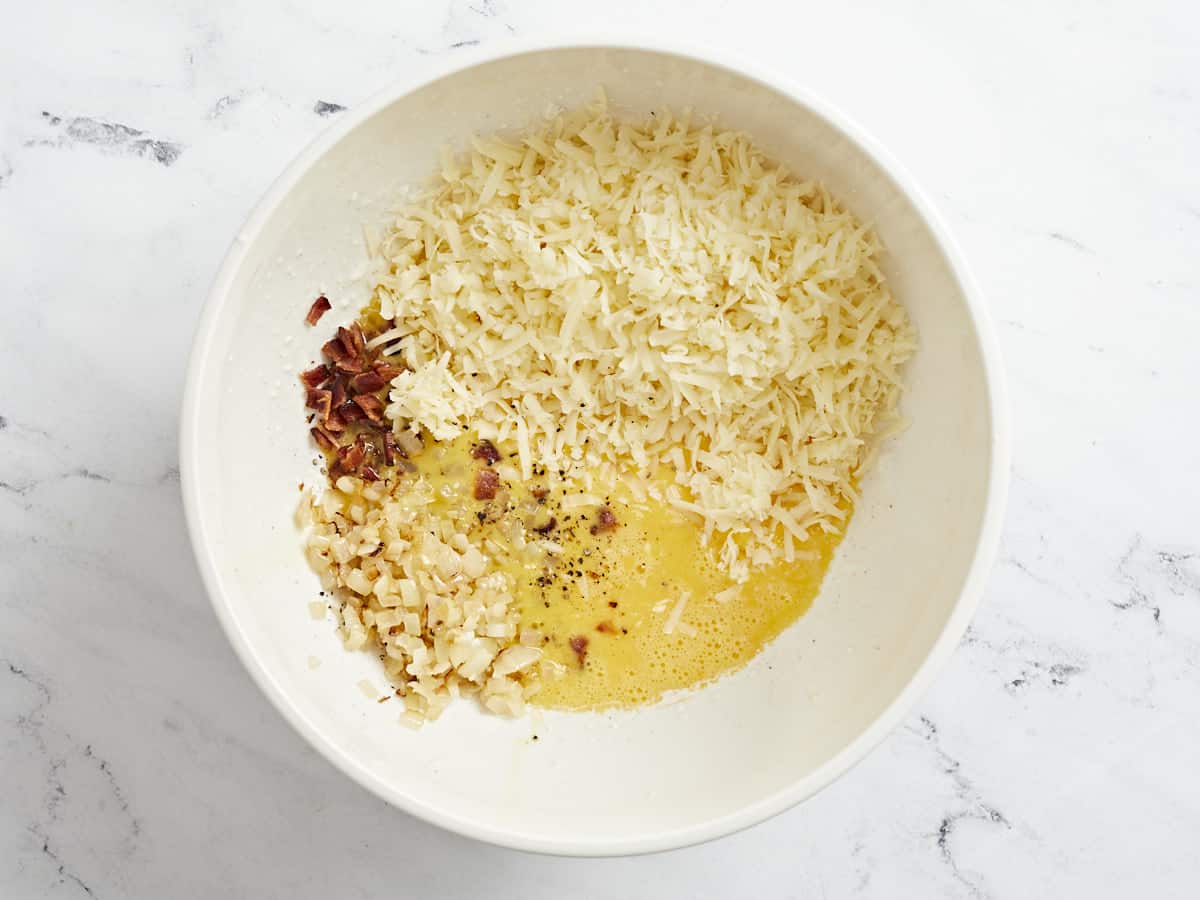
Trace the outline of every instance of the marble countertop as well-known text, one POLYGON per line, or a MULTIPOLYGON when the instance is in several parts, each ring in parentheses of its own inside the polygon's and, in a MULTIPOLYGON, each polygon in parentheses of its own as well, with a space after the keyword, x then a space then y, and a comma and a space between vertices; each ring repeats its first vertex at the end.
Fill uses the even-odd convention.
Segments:
POLYGON ((1186 4, 863 2, 821 5, 715 0, 591 4, 473 0, 301 4, 180 1, 80 4, 48 0, 7 16, 0 47, 0 260, 7 313, 0 340, 0 890, 2 898, 408 897, 1035 897, 1194 896, 1200 879, 1200 402, 1200 65, 1200 13, 1186 4), (179 498, 176 431, 184 364, 204 295, 232 234, 277 171, 337 114, 432 54, 546 28, 604 29, 610 25, 726 44, 806 82, 872 130, 913 172, 949 218, 988 296, 1008 364, 1015 425, 1014 482, 1001 552, 982 609, 951 663, 908 721, 861 765, 803 807, 711 845, 643 858, 587 861, 531 857, 463 840, 396 812, 337 773, 295 735, 252 684, 219 631, 191 559, 179 498))

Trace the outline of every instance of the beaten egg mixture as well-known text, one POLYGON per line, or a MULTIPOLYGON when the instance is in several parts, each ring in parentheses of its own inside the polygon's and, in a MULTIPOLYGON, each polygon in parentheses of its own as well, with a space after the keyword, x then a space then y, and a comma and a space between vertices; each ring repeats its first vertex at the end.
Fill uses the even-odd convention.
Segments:
POLYGON ((412 460, 422 476, 431 482, 440 506, 468 502, 478 506, 476 539, 492 546, 497 567, 513 580, 521 624, 542 634, 544 657, 559 665, 529 702, 543 707, 574 710, 632 706, 656 701, 668 692, 700 685, 745 664, 770 641, 811 607, 841 536, 816 530, 794 560, 759 569, 740 587, 720 572, 703 540, 703 530, 684 514, 653 500, 640 501, 619 485, 607 492, 576 485, 555 485, 547 473, 528 484, 505 478, 500 498, 510 511, 499 516, 483 514, 487 503, 470 499, 470 484, 481 463, 471 455, 473 441, 467 436, 449 444, 435 444, 412 460), (596 528, 599 507, 610 509, 617 524, 602 530, 596 528), (576 504, 572 496, 602 500, 576 504))

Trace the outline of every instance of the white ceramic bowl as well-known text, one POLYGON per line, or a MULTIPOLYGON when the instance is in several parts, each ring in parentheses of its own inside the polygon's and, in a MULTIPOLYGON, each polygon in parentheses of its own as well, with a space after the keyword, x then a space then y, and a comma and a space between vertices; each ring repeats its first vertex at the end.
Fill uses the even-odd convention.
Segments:
POLYGON ((293 726, 337 767, 399 808, 465 835, 526 850, 585 855, 646 852, 702 841, 753 824, 812 795, 865 755, 906 714, 955 646, 980 595, 998 539, 1010 453, 997 354, 978 292, 938 217, 908 177, 858 128, 803 90, 718 55, 647 46, 581 43, 474 52, 421 79, 396 86, 341 117, 285 171, 238 234, 212 289, 194 344, 182 416, 181 467, 187 517, 198 563, 220 621, 251 675, 293 726), (330 622, 312 621, 307 606, 319 589, 303 558, 293 520, 298 482, 316 480, 295 373, 317 358, 320 341, 364 301, 362 223, 379 222, 402 186, 422 182, 434 169, 440 145, 472 134, 522 126, 553 104, 587 103, 599 83, 619 112, 691 108, 749 132, 771 157, 822 181, 861 218, 874 222, 888 250, 882 267, 919 328, 921 349, 909 368, 904 410, 913 426, 890 445, 862 487, 862 500, 814 608, 743 670, 675 703, 609 714, 538 714, 517 722, 486 716, 464 702, 418 733, 399 726, 396 705, 373 703, 355 685, 363 677, 382 684, 374 657, 342 651, 330 622), (301 320, 319 290, 335 299, 335 311, 313 330, 301 320))

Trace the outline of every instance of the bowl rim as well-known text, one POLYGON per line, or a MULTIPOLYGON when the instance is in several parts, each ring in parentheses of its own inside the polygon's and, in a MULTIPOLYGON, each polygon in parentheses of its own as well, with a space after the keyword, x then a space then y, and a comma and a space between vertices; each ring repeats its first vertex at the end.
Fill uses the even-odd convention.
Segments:
POLYGON ((701 43, 637 35, 588 33, 499 39, 458 51, 448 58, 429 59, 341 115, 294 158, 263 195, 232 241, 209 291, 196 330, 187 369, 179 432, 181 491, 190 543, 205 588, 224 633, 253 680, 285 719, 321 755, 355 782, 406 813, 455 833, 511 849, 557 855, 594 857, 653 853, 697 844, 743 830, 793 807, 822 790, 867 756, 911 711, 954 652, 979 603, 998 550, 1008 493, 1011 446, 1009 411, 999 347, 983 295, 959 247, 936 208, 906 169, 873 137, 845 113, 788 78, 734 52, 701 43), (256 236, 295 184, 335 145, 358 126, 395 101, 449 75, 505 58, 548 51, 589 48, 640 51, 690 59, 747 78, 784 95, 826 121, 872 159, 912 204, 933 235, 961 289, 982 358, 991 429, 990 464, 984 514, 975 553, 955 605, 926 658, 888 706, 868 727, 819 768, 781 789, 731 813, 666 831, 628 836, 577 839, 567 835, 551 837, 494 828, 412 799, 377 777, 340 749, 301 713, 255 653, 238 624, 213 559, 199 509, 197 417, 202 385, 210 372, 212 344, 234 280, 256 236))

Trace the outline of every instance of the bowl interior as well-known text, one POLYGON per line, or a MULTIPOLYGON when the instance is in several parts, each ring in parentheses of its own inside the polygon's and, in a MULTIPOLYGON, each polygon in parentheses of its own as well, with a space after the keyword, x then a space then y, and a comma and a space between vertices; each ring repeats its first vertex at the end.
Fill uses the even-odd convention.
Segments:
POLYGON ((760 82, 696 59, 646 50, 583 47, 540 51, 489 61, 442 78, 389 103, 352 128, 309 167, 285 175, 286 195, 239 237, 198 346, 185 428, 185 483, 199 555, 220 614, 253 674, 294 724, 344 769, 393 802, 449 827, 511 845, 569 852, 613 852, 669 846, 741 826, 817 789, 862 751, 863 737, 913 680, 954 614, 981 538, 993 461, 992 407, 978 336, 960 283, 932 231, 906 194, 867 152, 815 111, 760 82), (311 620, 306 603, 317 598, 318 583, 305 564, 293 520, 298 483, 317 481, 295 374, 314 360, 330 326, 351 318, 365 298, 363 223, 381 223, 399 191, 433 172, 439 147, 475 133, 522 127, 552 104, 586 104, 601 84, 619 113, 690 108, 750 133, 769 155, 798 173, 821 180, 861 217, 874 223, 888 249, 883 268, 920 330, 921 349, 908 370, 908 431, 889 445, 862 487, 862 501, 814 608, 745 669, 679 701, 633 712, 578 715, 541 713, 516 722, 480 715, 471 703, 456 704, 441 720, 416 734, 397 724, 398 705, 368 700, 355 685, 363 677, 382 688, 377 659, 342 650, 330 622, 311 620), (301 321, 310 301, 321 290, 334 299, 335 311, 313 330, 301 321))

